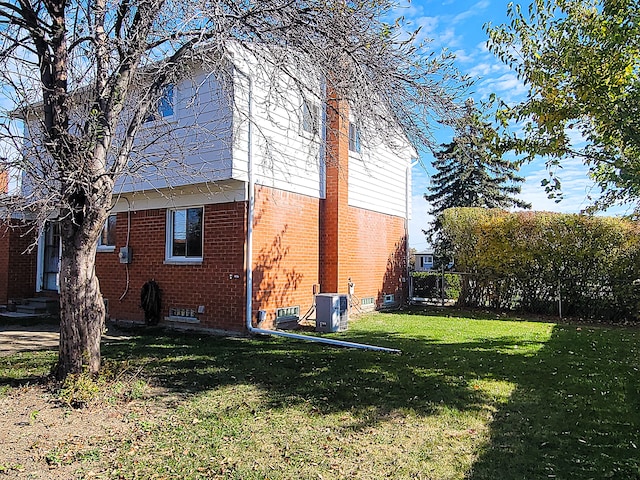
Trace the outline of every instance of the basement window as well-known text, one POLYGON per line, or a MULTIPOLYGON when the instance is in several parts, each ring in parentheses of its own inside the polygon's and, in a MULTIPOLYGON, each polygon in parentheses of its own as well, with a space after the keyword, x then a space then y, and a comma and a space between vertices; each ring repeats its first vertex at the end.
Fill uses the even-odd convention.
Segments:
POLYGON ((387 294, 385 295, 384 296, 384 304, 390 304, 395 303, 395 295, 393 294, 387 294))
POLYGON ((295 306, 291 307, 278 308, 276 311, 276 320, 294 319, 298 319, 300 314, 300 306, 295 306))
POLYGON ((276 311, 276 328, 287 328, 296 325, 300 317, 300 306, 293 306, 291 307, 278 308, 276 311))
POLYGON ((169 316, 164 318, 167 321, 179 323, 199 323, 199 320, 196 315, 196 309, 191 308, 173 307, 169 309, 169 316))
POLYGON ((374 297, 366 297, 361 299, 361 306, 364 307, 370 306, 374 305, 375 301, 374 297))

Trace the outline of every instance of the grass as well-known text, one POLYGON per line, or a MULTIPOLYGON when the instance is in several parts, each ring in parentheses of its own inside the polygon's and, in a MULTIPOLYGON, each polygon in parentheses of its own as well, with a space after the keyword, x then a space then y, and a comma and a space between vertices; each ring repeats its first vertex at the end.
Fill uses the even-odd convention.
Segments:
MULTIPOLYGON (((106 469, 112 478, 249 479, 289 479, 390 478, 460 479, 609 478, 640 479, 640 349, 638 330, 509 320, 494 317, 472 318, 468 314, 444 316, 437 312, 417 312, 369 315, 351 323, 348 331, 334 337, 402 349, 402 355, 336 348, 277 338, 229 339, 187 335, 169 335, 156 331, 103 347, 104 355, 111 365, 120 360, 177 399, 167 415, 132 418, 139 426, 134 437, 123 439, 116 461, 106 469)), ((53 352, 0 357, 0 387, 23 385, 47 373, 54 356, 53 352)))

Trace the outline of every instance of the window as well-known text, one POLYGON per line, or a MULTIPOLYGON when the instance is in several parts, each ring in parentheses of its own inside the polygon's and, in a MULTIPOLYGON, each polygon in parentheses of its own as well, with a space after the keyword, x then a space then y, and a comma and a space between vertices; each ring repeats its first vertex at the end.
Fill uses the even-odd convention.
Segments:
POLYGON ((203 248, 202 246, 203 234, 203 207, 192 208, 171 210, 168 213, 167 256, 168 260, 201 260, 203 248))
POLYGON ((302 105, 302 128, 303 132, 309 133, 315 136, 318 132, 319 122, 319 109, 318 105, 311 102, 305 99, 302 105))
POLYGON ((164 118, 172 117, 174 114, 174 85, 170 84, 165 87, 163 95, 158 101, 155 109, 151 109, 147 117, 145 118, 145 122, 157 121, 164 118))
POLYGON ((374 297, 366 297, 361 299, 361 306, 365 307, 366 306, 373 306, 375 303, 375 301, 374 297))
POLYGON ((279 320, 284 319, 299 318, 300 314, 300 307, 298 306, 291 307, 279 308, 276 311, 276 319, 279 320))
POLYGON ((424 267, 431 267, 433 264, 433 256, 431 255, 426 255, 421 257, 421 266, 424 267))
POLYGON ((104 250, 108 250, 112 251, 115 247, 116 243, 116 215, 109 215, 109 216, 104 225, 101 234, 99 238, 98 245, 99 249, 104 250))
POLYGON ((361 151, 360 131, 358 127, 354 122, 350 122, 349 127, 349 150, 356 153, 360 153, 361 151))

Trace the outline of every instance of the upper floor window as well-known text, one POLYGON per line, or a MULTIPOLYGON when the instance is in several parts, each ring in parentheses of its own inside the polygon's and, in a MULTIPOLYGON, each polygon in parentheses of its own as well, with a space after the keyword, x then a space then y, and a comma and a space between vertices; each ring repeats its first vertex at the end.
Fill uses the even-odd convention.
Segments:
POLYGON ((172 117, 175 113, 174 102, 174 91, 175 89, 173 84, 169 84, 164 89, 163 95, 158 101, 154 110, 152 108, 144 122, 148 122, 160 120, 164 118, 172 117))
POLYGON ((99 238, 98 245, 99 249, 106 250, 113 250, 116 245, 116 223, 117 215, 110 215, 105 222, 99 238))
POLYGON ((433 266, 433 256, 431 255, 425 255, 421 257, 421 266, 424 267, 428 267, 433 266))
POLYGON ((360 153, 361 151, 360 131, 358 125, 350 121, 349 126, 349 150, 356 153, 360 153))
POLYGON ((318 133, 319 129, 319 121, 320 113, 318 105, 305 99, 302 104, 302 130, 307 133, 314 135, 318 133))
POLYGON ((197 261, 202 259, 203 245, 203 207, 195 207, 193 208, 168 210, 167 248, 167 259, 179 261, 182 260, 193 260, 197 261))

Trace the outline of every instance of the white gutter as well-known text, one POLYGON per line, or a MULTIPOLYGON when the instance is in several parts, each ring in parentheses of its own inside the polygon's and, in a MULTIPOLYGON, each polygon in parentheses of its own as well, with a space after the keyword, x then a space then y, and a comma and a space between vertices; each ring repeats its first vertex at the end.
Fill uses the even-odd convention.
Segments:
POLYGON ((251 78, 241 71, 236 70, 248 80, 248 152, 247 180, 248 194, 247 230, 246 239, 246 325, 248 333, 279 336, 299 340, 326 344, 336 346, 394 353, 401 353, 401 350, 358 343, 337 340, 321 337, 310 336, 275 330, 257 328, 252 325, 253 273, 253 226, 255 203, 255 182, 253 176, 252 126, 253 121, 252 110, 252 95, 253 83, 251 78))

